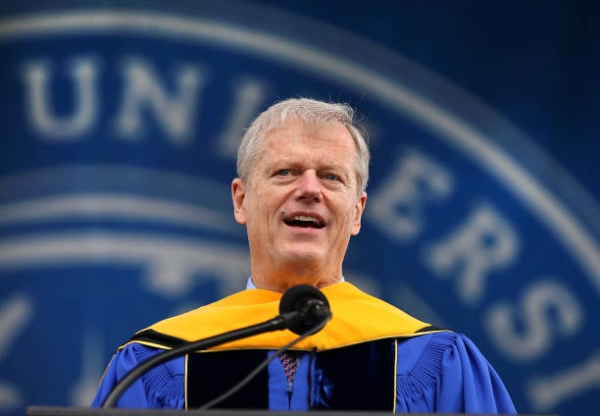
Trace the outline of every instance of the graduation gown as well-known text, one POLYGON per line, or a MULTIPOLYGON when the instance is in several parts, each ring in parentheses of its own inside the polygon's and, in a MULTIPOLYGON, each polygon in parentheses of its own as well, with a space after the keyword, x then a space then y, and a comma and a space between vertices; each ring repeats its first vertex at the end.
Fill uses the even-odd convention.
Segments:
MULTIPOLYGON (((470 340, 463 335, 431 326, 412 317, 393 306, 362 292, 349 283, 343 282, 323 288, 323 292, 330 302, 333 318, 322 331, 298 343, 293 349, 298 352, 299 368, 293 383, 289 384, 279 361, 275 360, 249 384, 220 406, 226 408, 260 408, 274 410, 344 409, 357 410, 384 410, 398 412, 431 412, 516 413, 509 396, 496 372, 470 340)), ((276 349, 298 336, 285 330, 254 336, 174 359, 147 372, 126 391, 117 403, 117 407, 190 408, 199 406, 223 392, 240 380, 276 349)), ((158 323, 138 333, 116 353, 108 367, 92 406, 100 406, 114 385, 135 366, 165 349, 270 319, 277 315, 280 293, 257 289, 238 293, 185 314, 158 323)))

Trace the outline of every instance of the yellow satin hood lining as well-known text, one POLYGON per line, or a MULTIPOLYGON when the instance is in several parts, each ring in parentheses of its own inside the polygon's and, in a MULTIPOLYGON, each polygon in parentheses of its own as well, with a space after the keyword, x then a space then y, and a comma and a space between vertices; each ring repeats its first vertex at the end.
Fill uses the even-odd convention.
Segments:
MULTIPOLYGON (((396 337, 408 337, 421 334, 415 333, 429 325, 410 316, 394 306, 361 291, 347 281, 326 287, 322 290, 330 304, 333 317, 323 330, 295 345, 293 349, 300 350, 326 350, 348 346, 368 341, 396 337)), ((244 327, 264 322, 277 316, 281 293, 258 289, 240 292, 213 303, 176 317, 164 320, 148 328, 160 333, 190 341, 194 341, 244 327)), ((278 349, 298 336, 287 329, 250 337, 211 348, 211 350, 246 349, 278 349)))

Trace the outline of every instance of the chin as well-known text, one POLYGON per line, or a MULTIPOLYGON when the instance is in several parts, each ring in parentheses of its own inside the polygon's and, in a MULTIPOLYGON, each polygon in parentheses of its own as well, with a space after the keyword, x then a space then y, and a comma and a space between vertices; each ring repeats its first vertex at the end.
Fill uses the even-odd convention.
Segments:
POLYGON ((324 254, 323 256, 323 251, 309 250, 297 250, 286 253, 285 257, 290 262, 306 264, 318 263, 322 262, 326 260, 324 254))
POLYGON ((292 261, 307 263, 317 263, 323 261, 323 257, 322 254, 316 253, 293 253, 288 256, 288 258, 292 261))

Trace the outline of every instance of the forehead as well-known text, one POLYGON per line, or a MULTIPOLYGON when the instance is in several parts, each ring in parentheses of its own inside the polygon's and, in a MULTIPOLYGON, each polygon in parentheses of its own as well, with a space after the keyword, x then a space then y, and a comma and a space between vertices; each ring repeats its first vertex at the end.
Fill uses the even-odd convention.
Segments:
POLYGON ((289 152, 310 149, 312 154, 317 154, 320 156, 331 156, 337 158, 342 158, 347 157, 353 160, 356 152, 356 147, 353 138, 346 126, 339 122, 315 123, 307 122, 297 119, 291 119, 269 130, 262 139, 262 156, 274 157, 289 152))

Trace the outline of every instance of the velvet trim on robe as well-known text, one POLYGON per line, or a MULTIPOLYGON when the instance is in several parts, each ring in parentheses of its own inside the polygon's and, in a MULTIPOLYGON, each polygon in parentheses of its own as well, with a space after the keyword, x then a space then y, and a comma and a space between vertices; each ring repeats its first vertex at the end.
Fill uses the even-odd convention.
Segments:
MULTIPOLYGON (((309 384, 308 407, 314 410, 370 410, 393 411, 396 403, 396 340, 385 339, 322 352, 312 355, 307 380, 298 380, 294 381, 309 384)), ((230 389, 247 374, 259 366, 267 357, 267 352, 262 350, 232 350, 190 354, 187 362, 186 409, 192 409, 202 406, 230 389)), ((268 369, 266 368, 247 384, 232 396, 215 406, 215 408, 234 409, 269 409, 269 390, 268 369)))

